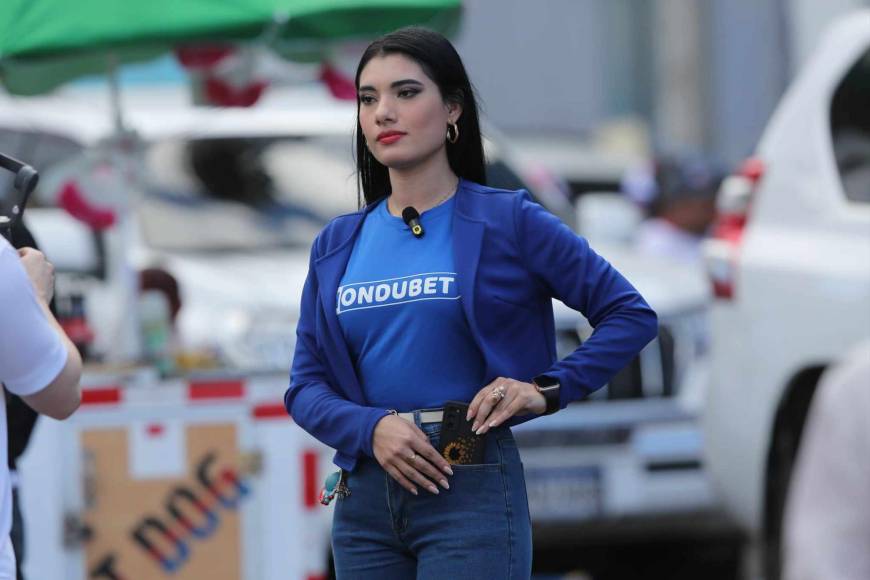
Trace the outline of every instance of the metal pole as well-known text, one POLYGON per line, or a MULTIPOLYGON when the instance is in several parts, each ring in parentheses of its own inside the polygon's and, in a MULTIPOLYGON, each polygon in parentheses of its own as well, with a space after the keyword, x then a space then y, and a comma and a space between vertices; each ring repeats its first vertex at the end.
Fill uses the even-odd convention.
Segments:
POLYGON ((119 72, 118 74, 119 65, 117 56, 111 52, 107 57, 108 63, 107 71, 110 93, 110 98, 114 123, 117 135, 124 135, 124 125, 121 105, 119 72))

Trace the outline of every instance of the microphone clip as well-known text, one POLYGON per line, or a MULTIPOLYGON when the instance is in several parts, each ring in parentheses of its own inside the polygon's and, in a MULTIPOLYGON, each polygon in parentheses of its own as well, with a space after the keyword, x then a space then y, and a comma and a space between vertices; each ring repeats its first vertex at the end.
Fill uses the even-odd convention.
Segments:
POLYGON ((425 234, 424 230, 419 220, 420 216, 416 209, 410 206, 402 210, 402 219, 409 227, 414 236, 419 239, 425 234))

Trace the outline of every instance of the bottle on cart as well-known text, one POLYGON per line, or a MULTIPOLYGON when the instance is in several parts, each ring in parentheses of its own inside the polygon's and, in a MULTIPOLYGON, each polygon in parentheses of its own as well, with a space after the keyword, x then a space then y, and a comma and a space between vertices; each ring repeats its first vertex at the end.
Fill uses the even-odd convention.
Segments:
POLYGON ((144 358, 146 362, 154 365, 163 376, 171 375, 175 369, 173 350, 173 335, 169 302, 164 293, 158 290, 143 290, 139 297, 139 317, 144 358))

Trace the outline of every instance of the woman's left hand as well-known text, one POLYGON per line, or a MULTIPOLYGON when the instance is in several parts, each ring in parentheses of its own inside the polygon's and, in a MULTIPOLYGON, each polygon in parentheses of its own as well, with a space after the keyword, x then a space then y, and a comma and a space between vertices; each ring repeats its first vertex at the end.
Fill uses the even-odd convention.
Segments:
POLYGON ((522 382, 507 378, 499 377, 483 388, 478 392, 470 404, 467 419, 475 418, 472 428, 478 435, 484 434, 491 428, 496 427, 514 415, 521 415, 533 413, 540 415, 546 410, 546 400, 534 384, 522 382))

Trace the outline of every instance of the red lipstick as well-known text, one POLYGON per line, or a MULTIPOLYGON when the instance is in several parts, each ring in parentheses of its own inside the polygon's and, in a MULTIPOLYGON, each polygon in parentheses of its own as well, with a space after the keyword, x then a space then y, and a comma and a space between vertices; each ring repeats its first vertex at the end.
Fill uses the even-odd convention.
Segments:
POLYGON ((405 133, 397 131, 386 131, 378 134, 377 139, 378 142, 386 144, 391 144, 396 142, 403 137, 405 133))

